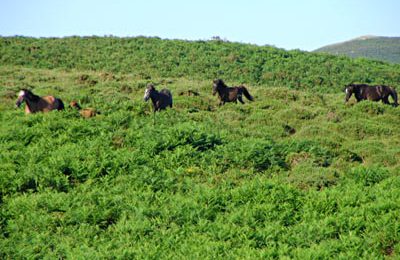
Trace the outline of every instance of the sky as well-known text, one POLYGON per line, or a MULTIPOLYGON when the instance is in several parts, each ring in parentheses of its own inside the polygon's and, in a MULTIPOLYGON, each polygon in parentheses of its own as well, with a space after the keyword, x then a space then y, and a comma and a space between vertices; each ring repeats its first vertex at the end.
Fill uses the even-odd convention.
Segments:
POLYGON ((91 36, 115 35, 120 37, 153 36, 168 39, 199 40, 208 40, 216 36, 229 41, 274 46, 286 49, 298 49, 310 51, 326 45, 341 42, 365 35, 390 36, 400 36, 400 0, 260 0, 201 0, 195 1, 181 0, 63 0, 0 0, 0 36, 10 36, 19 35, 37 37, 91 36))

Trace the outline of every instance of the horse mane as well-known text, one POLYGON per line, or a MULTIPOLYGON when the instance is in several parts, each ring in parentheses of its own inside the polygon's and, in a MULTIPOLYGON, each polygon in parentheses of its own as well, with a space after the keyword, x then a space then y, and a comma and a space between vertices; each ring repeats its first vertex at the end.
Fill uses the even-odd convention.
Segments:
POLYGON ((31 91, 27 89, 22 89, 22 91, 23 91, 27 94, 27 98, 32 101, 34 102, 38 102, 40 100, 40 96, 36 95, 31 91))
POLYGON ((147 85, 147 89, 149 89, 155 92, 156 93, 160 92, 155 88, 154 84, 151 84, 151 83, 147 85))
POLYGON ((350 91, 357 91, 361 88, 370 87, 370 85, 363 83, 360 84, 356 83, 351 83, 347 85, 346 85, 343 90, 344 92, 347 88, 351 87, 352 90, 350 91))
POLYGON ((219 87, 227 88, 228 87, 222 79, 217 79, 213 81, 215 82, 214 83, 219 87))

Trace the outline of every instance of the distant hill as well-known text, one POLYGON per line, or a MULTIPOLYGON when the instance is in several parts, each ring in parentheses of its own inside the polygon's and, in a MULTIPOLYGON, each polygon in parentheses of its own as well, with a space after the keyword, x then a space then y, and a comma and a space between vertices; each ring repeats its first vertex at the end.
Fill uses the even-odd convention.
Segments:
POLYGON ((362 57, 384 61, 395 63, 400 63, 400 37, 387 37, 368 36, 364 36, 348 41, 330 45, 318 49, 313 52, 321 52, 328 53, 336 55, 346 55, 354 58, 357 57, 362 57))

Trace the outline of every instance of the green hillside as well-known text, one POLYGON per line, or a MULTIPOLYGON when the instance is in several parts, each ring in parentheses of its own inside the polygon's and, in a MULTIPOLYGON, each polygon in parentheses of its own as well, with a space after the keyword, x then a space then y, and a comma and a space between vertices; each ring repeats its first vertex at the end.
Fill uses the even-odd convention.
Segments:
POLYGON ((290 259, 398 259, 400 254, 400 177, 400 109, 377 102, 344 103, 343 85, 349 82, 382 82, 396 86, 400 78, 400 66, 381 62, 294 51, 288 52, 279 49, 218 41, 196 42, 162 40, 155 38, 89 38, 41 39, 16 37, 0 39, 0 259, 290 259), (84 107, 93 107, 101 112, 95 118, 85 119, 74 109, 27 115, 15 107, 16 95, 21 88, 29 88, 39 95, 56 95, 66 104, 75 99, 84 107), (211 94, 213 77, 221 77, 230 85, 243 82, 256 100, 243 105, 229 103, 219 108, 217 98, 211 94), (153 115, 150 104, 143 101, 144 87, 151 82, 158 88, 170 88, 174 98, 174 108, 153 115), (188 90, 197 91, 199 96, 187 96, 188 90))
POLYGON ((328 53, 336 55, 344 55, 355 58, 361 57, 389 62, 394 63, 400 63, 400 37, 361 37, 359 38, 341 43, 326 46, 318 49, 313 52, 322 53, 328 53))
POLYGON ((176 40, 162 40, 158 38, 147 38, 143 37, 133 38, 97 37, 43 38, 39 39, 35 38, 13 37, 11 38, 0 38, 0 64, 9 65, 17 65, 34 68, 51 69, 55 68, 102 71, 117 73, 128 73, 139 79, 150 79, 156 77, 187 77, 195 79, 207 79, 222 78, 231 80, 237 83, 265 84, 273 86, 284 86, 296 89, 314 89, 332 92, 337 91, 350 82, 366 82, 392 85, 400 82, 400 77, 397 73, 393 73, 393 69, 398 69, 400 65, 394 66, 379 62, 364 60, 355 60, 323 54, 311 54, 299 51, 286 51, 271 47, 262 47, 244 44, 219 41, 204 41, 192 42, 176 40))

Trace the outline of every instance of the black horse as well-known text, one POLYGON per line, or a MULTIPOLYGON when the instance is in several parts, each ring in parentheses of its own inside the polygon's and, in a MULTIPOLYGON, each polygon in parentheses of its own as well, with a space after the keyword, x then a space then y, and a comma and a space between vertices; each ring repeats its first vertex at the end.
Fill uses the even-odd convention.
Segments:
POLYGON ((171 92, 167 89, 162 89, 160 92, 156 90, 153 84, 148 84, 148 85, 145 91, 144 97, 144 101, 148 101, 149 97, 151 99, 153 104, 154 112, 162 110, 169 106, 172 108, 172 96, 171 92))
POLYGON ((226 101, 227 102, 233 102, 237 103, 238 99, 240 103, 244 104, 242 97, 243 94, 248 100, 253 101, 254 99, 243 85, 239 86, 229 87, 220 79, 217 79, 213 81, 213 90, 212 94, 214 95, 218 93, 220 101, 219 105, 224 105, 226 101))
POLYGON ((348 101, 354 92, 355 97, 358 102, 365 100, 377 101, 382 100, 382 102, 386 104, 390 104, 389 101, 389 96, 393 97, 394 102, 393 106, 397 107, 398 105, 397 93, 395 89, 389 86, 381 85, 372 86, 365 84, 350 84, 345 87, 345 91, 346 95, 345 98, 345 102, 349 102, 348 101))

